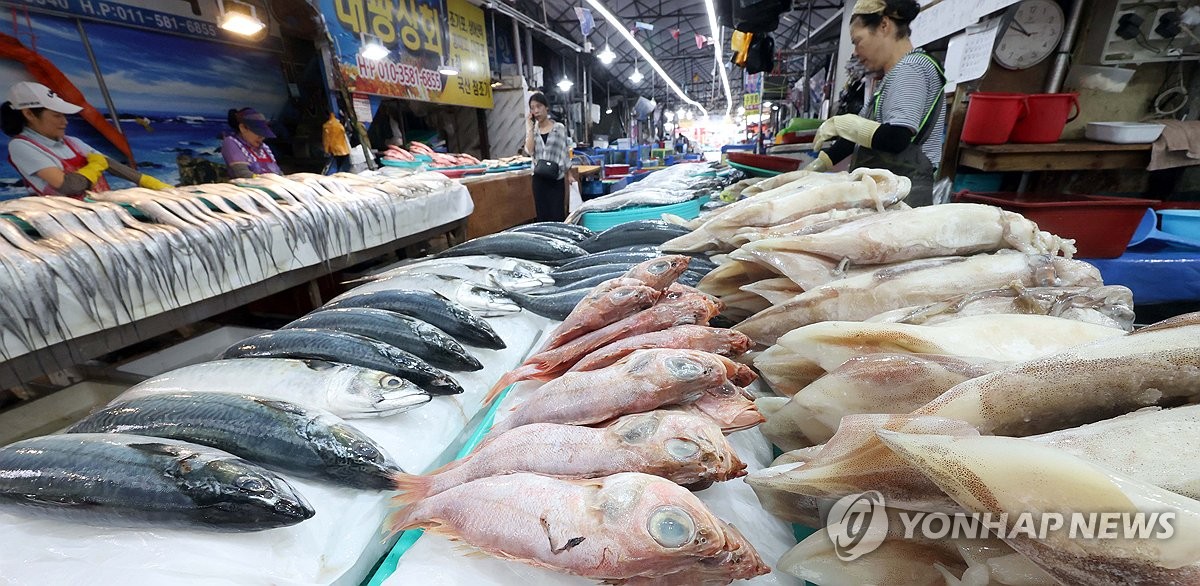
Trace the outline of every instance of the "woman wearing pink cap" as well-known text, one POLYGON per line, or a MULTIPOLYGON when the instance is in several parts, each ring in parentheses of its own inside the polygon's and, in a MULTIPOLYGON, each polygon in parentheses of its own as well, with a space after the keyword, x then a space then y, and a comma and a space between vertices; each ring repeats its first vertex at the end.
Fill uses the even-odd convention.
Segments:
POLYGON ((243 108, 239 110, 230 109, 228 115, 228 123, 234 132, 224 134, 221 151, 228 168, 230 178, 247 178, 260 174, 268 173, 283 174, 271 150, 264 140, 276 136, 270 128, 264 115, 251 108, 243 108))
POLYGON ((83 109, 60 98, 54 91, 42 84, 31 82, 19 82, 11 88, 8 101, 0 105, 0 129, 12 139, 9 144, 9 160, 35 195, 61 195, 82 199, 87 191, 107 191, 109 187, 102 174, 106 171, 149 189, 167 189, 171 187, 157 179, 112 160, 76 138, 66 136, 67 116, 83 109))

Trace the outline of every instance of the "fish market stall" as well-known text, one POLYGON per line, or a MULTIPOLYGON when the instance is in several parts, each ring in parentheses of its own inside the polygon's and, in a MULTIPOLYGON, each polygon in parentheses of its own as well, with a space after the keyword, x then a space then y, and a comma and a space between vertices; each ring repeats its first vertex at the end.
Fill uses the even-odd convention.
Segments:
POLYGON ((572 223, 533 223, 473 239, 382 272, 282 328, 238 341, 213 362, 182 368, 145 382, 62 433, 0 448, 0 493, 19 497, 0 512, 0 545, 38 573, 17 569, 17 583, 63 577, 244 582, 266 575, 276 583, 355 583, 384 584, 580 584, 604 581, 635 585, 909 583, 1107 583, 1115 579, 1095 557, 1121 564, 1149 584, 1153 576, 1188 577, 1200 564, 1191 541, 1200 512, 1189 449, 1198 446, 1195 403, 1200 392, 1197 313, 1134 330, 1133 294, 1074 256, 1074 242, 1044 231, 1024 216, 981 203, 906 207, 909 180, 880 169, 847 173, 790 173, 761 181, 681 172, 684 185, 738 195, 690 220, 636 220, 597 233, 572 223), (1097 510, 1115 502, 1140 512, 1163 506, 1179 518, 1175 540, 1157 547, 1130 547, 1130 539, 1066 541, 1055 536, 962 541, 901 538, 901 514, 1097 510), (883 497, 877 514, 895 520, 888 531, 859 535, 866 522, 829 526, 878 549, 854 563, 841 560, 825 526, 861 494, 883 497), (145 515, 129 500, 107 501, 133 485, 185 524, 130 528, 81 515, 115 509, 145 515), (202 464, 231 455, 244 459, 213 469, 238 472, 171 486, 142 478, 145 462, 157 462, 168 478, 213 474, 202 464), (218 507, 196 506, 196 486, 219 486, 218 507), (314 445, 335 457, 316 463, 300 456, 314 445), (118 488, 97 494, 92 477, 118 488), (59 492, 32 491, 50 482, 59 492), (58 509, 57 520, 35 514, 58 509))
POLYGON ((341 174, 329 177, 315 175, 265 176, 232 184, 200 185, 158 193, 137 188, 97 194, 95 202, 79 202, 65 198, 28 198, 4 202, 0 211, 23 224, 0 222, 8 261, 23 263, 36 277, 5 288, 18 293, 0 337, 0 349, 7 360, 0 382, 10 385, 41 374, 51 365, 68 366, 300 284, 342 268, 448 232, 457 232, 474 207, 466 188, 436 173, 409 174, 399 177, 341 174))

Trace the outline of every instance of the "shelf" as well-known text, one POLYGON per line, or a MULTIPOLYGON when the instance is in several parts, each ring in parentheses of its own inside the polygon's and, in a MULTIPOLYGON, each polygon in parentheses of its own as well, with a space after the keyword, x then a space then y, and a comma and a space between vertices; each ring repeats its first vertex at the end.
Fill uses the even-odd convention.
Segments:
POLYGON ((1041 144, 963 145, 959 151, 959 165, 985 171, 1053 171, 1131 169, 1145 170, 1150 160, 1151 144, 1114 144, 1081 140, 1041 144))

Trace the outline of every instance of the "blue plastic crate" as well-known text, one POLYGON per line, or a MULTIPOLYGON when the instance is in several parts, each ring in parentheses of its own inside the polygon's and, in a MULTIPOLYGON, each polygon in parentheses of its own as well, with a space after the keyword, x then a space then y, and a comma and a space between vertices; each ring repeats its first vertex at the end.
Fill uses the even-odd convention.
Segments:
POLYGON ((721 152, 726 153, 730 151, 751 151, 755 150, 756 146, 754 143, 748 143, 746 144, 733 144, 725 145, 721 147, 721 152))

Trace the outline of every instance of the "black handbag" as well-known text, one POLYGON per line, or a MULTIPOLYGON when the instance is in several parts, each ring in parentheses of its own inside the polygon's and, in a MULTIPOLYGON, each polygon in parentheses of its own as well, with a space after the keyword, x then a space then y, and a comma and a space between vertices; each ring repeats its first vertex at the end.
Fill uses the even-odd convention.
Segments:
POLYGON ((555 180, 559 178, 560 170, 560 165, 555 162, 543 159, 538 159, 533 166, 533 174, 538 177, 555 180))

